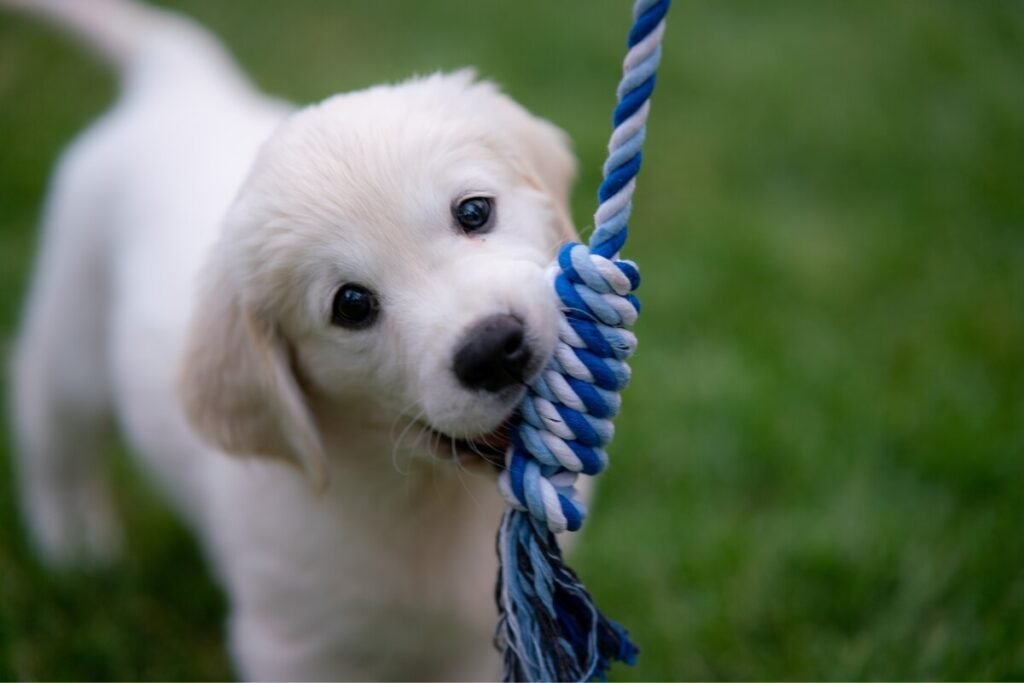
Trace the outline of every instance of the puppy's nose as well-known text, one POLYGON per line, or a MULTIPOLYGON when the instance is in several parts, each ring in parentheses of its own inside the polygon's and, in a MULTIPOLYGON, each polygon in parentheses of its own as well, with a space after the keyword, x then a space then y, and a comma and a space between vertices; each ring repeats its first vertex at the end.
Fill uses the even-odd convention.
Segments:
POLYGON ((521 320, 512 315, 502 314, 485 318, 470 329, 454 357, 454 371, 461 384, 469 389, 497 392, 509 386, 523 381, 523 373, 533 355, 529 345, 525 343, 525 327, 521 320))

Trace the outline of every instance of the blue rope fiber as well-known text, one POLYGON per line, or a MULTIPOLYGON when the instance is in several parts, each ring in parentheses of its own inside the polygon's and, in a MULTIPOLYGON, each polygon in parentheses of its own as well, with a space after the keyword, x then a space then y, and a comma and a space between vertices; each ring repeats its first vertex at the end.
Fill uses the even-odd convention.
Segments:
POLYGON ((579 474, 598 475, 609 463, 605 448, 613 436, 612 420, 621 405, 618 393, 627 385, 631 373, 626 361, 636 348, 636 338, 628 329, 639 314, 639 302, 631 292, 639 286, 639 273, 634 263, 617 258, 626 240, 635 179, 641 165, 646 126, 670 0, 636 0, 613 125, 593 233, 587 246, 573 243, 561 247, 554 284, 563 312, 557 349, 545 368, 531 384, 520 408, 500 487, 510 507, 503 517, 497 540, 500 568, 495 594, 500 614, 496 642, 503 655, 505 680, 542 681, 583 681, 602 678, 614 660, 633 664, 637 651, 624 629, 602 615, 574 572, 563 563, 555 533, 580 529, 587 512, 574 487, 579 474))

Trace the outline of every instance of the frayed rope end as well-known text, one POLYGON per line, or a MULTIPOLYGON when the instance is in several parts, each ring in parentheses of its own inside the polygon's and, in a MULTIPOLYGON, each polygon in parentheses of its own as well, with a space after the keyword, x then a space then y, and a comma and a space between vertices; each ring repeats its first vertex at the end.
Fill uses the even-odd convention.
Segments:
POLYGON ((604 680, 608 669, 616 661, 634 665, 638 650, 622 627, 602 615, 575 573, 565 565, 555 535, 541 522, 518 510, 506 510, 498 535, 499 573, 496 592, 499 614, 496 644, 503 656, 504 681, 575 681, 604 680))

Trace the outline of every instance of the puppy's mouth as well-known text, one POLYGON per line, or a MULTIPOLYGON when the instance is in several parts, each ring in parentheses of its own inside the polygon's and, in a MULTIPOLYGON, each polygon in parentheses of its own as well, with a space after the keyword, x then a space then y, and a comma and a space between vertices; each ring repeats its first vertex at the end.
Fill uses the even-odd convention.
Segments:
POLYGON ((454 460, 462 464, 478 464, 499 470, 505 469, 505 454, 511 444, 513 415, 508 418, 497 428, 491 432, 470 438, 462 437, 454 437, 432 428, 428 427, 433 437, 431 441, 435 455, 443 459, 454 460))

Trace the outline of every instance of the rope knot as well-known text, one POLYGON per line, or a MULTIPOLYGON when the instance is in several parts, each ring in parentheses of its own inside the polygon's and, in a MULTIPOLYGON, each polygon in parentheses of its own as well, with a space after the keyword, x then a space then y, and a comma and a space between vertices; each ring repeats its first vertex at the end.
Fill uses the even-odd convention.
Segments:
POLYGON ((500 488, 509 506, 527 511, 554 532, 578 529, 587 513, 574 488, 578 474, 595 475, 604 470, 609 460, 604 448, 611 441, 614 431, 612 420, 622 405, 618 394, 627 384, 631 373, 626 361, 636 348, 636 336, 626 328, 636 321, 640 304, 632 292, 640 285, 639 271, 634 263, 593 253, 586 245, 571 243, 560 248, 555 286, 563 311, 556 349, 546 368, 532 381, 519 409, 521 422, 507 457, 507 468, 500 477, 500 488))

